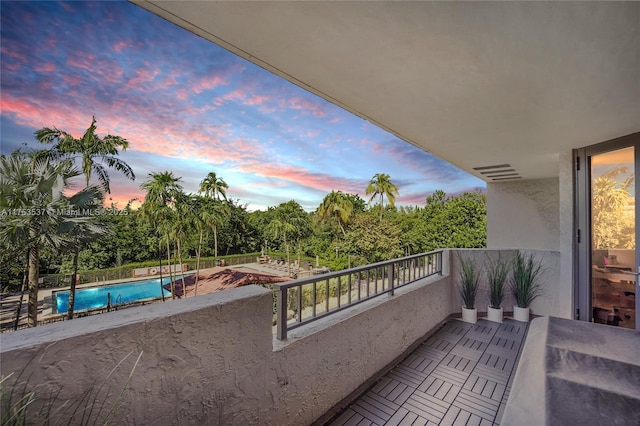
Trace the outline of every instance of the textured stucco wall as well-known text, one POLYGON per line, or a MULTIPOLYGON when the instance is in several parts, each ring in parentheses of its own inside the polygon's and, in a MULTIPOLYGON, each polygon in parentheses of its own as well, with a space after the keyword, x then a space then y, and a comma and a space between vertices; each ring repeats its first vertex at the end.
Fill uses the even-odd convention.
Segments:
MULTIPOLYGON (((77 399, 96 379, 100 384, 111 369, 130 352, 135 356, 144 353, 133 375, 129 397, 132 410, 119 423, 126 424, 168 425, 173 424, 220 424, 222 418, 236 424, 253 422, 262 408, 270 402, 265 384, 276 380, 269 366, 272 343, 271 330, 271 292, 258 287, 246 287, 162 304, 155 304, 36 328, 2 336, 2 374, 20 370, 25 362, 32 360, 23 374, 31 384, 40 384, 40 395, 47 395, 47 388, 54 389, 63 384, 60 400, 77 399)), ((132 366, 132 356, 116 372, 112 390, 120 390, 132 366)))
POLYGON ((488 183, 487 188, 487 246, 491 249, 499 249, 518 248, 544 250, 559 250, 559 180, 555 178, 542 179, 495 183, 488 183))
POLYGON ((564 318, 573 318, 575 307, 573 279, 574 281, 574 161, 572 152, 570 150, 561 153, 559 157, 559 223, 560 227, 559 238, 559 274, 557 298, 559 303, 556 309, 557 316, 564 318))
POLYGON ((559 158, 559 178, 552 178, 487 184, 487 244, 490 249, 517 248, 537 255, 544 263, 545 273, 543 279, 545 288, 544 295, 532 304, 532 311, 539 315, 550 315, 565 318, 572 318, 574 302, 573 277, 573 159, 571 151, 566 151, 559 158))
POLYGON ((425 279, 397 291, 395 296, 384 296, 293 331, 286 342, 274 341, 271 323, 272 300, 270 291, 253 286, 236 289, 163 304, 157 304, 1 335, 1 371, 3 375, 24 369, 22 375, 43 392, 63 386, 59 397, 63 400, 77 397, 96 380, 100 383, 120 360, 126 359, 109 381, 113 397, 123 385, 137 355, 142 352, 142 357, 133 375, 128 400, 133 404, 122 411, 124 424, 176 424, 283 424, 302 425, 311 423, 451 314, 451 283, 448 276, 425 279))
POLYGON ((520 250, 526 256, 533 255, 534 259, 542 263, 542 272, 540 275, 540 281, 542 288, 542 295, 535 300, 531 306, 531 312, 536 315, 561 317, 571 305, 571 299, 567 300, 564 295, 565 285, 560 278, 560 253, 556 251, 530 250, 520 250))

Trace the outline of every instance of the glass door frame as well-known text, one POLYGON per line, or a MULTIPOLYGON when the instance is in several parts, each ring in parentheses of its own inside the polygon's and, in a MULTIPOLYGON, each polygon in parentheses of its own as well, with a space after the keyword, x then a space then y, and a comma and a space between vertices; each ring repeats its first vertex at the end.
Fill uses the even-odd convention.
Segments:
MULTIPOLYGON (((640 183, 637 179, 640 175, 640 132, 632 134, 580 149, 574 150, 574 193, 575 197, 574 218, 574 319, 591 321, 592 313, 592 304, 591 293, 592 289, 591 228, 591 156, 634 146, 634 186, 636 195, 635 210, 636 225, 635 230, 636 247, 635 256, 636 265, 635 273, 640 267, 640 227, 639 223, 640 217, 640 183)), ((639 278, 636 274, 636 295, 638 295, 639 283, 639 278)), ((636 314, 640 308, 640 302, 636 296, 636 314)), ((640 318, 636 317, 636 330, 640 329, 640 318)))

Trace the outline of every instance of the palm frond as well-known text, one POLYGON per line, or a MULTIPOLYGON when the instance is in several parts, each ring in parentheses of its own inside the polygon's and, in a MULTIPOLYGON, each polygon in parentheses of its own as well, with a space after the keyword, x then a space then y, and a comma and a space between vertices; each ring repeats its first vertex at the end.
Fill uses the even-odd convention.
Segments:
POLYGON ((125 175, 129 180, 135 180, 135 175, 132 168, 125 162, 115 157, 109 156, 103 156, 102 158, 108 166, 125 175))
POLYGON ((107 171, 100 163, 94 162, 92 166, 92 170, 94 171, 97 176, 98 180, 102 185, 103 188, 106 193, 110 193, 109 176, 107 171))

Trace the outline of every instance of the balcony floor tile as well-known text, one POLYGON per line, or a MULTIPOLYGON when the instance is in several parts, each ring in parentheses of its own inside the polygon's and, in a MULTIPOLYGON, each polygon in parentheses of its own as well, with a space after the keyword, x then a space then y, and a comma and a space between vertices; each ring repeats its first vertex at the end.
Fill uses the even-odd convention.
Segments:
POLYGON ((357 400, 329 425, 333 426, 350 425, 467 425, 498 425, 507 400, 515 368, 527 330, 528 324, 506 319, 500 324, 481 319, 474 326, 455 319, 449 322, 393 369, 357 400))

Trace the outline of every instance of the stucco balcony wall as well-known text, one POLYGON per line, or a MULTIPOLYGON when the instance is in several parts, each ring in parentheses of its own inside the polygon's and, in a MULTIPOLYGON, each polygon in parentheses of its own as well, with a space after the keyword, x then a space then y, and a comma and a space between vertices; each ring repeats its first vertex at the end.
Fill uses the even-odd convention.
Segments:
POLYGON ((3 335, 1 342, 1 371, 4 376, 14 372, 37 388, 39 395, 49 395, 59 389, 58 398, 62 401, 73 400, 92 388, 97 389, 118 362, 124 360, 102 389, 100 400, 107 399, 107 407, 116 399, 138 355, 142 356, 132 376, 129 392, 118 414, 120 421, 129 424, 309 424, 326 412, 449 316, 453 305, 448 257, 445 251, 443 275, 427 278, 397 290, 394 296, 383 296, 290 332, 288 340, 281 342, 274 339, 271 292, 255 285, 167 303, 150 305, 3 335))

